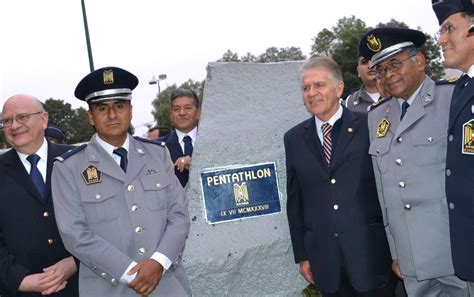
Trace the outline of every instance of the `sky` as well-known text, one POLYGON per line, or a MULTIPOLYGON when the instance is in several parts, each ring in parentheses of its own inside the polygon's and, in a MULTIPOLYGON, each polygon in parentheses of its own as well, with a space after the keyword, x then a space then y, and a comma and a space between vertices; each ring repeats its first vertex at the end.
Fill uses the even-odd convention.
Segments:
MULTIPOLYGON (((373 26, 380 22, 387 22, 392 18, 406 23, 412 28, 420 27, 425 32, 432 34, 439 28, 429 0, 401 0, 397 1, 379 0, 346 0, 332 1, 310 0, 242 0, 238 1, 186 0, 85 0, 87 16, 95 69, 108 66, 121 67, 135 74, 140 82, 133 95, 133 123, 136 135, 143 136, 147 129, 146 124, 153 124, 151 101, 157 96, 157 85, 150 85, 149 81, 155 76, 166 73, 167 79, 160 82, 161 90, 173 84, 179 85, 190 79, 201 81, 205 79, 207 64, 220 58, 229 49, 242 56, 249 52, 257 56, 270 47, 299 47, 305 55, 309 55, 313 38, 324 28, 332 28, 340 18, 353 15, 363 20, 367 26, 373 26)), ((81 106, 87 109, 87 104, 73 97, 76 84, 89 72, 89 65, 80 0, 15 0, 0 2, 0 105, 13 94, 24 93, 33 95, 44 102, 47 98, 61 99, 77 108, 81 106)))

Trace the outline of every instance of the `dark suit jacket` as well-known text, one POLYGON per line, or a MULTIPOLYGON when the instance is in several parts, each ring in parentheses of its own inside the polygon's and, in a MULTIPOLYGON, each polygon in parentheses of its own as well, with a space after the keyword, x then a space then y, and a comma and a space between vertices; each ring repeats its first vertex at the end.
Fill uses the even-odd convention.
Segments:
MULTIPOLYGON (((178 141, 178 137, 175 131, 172 132, 158 139, 158 141, 164 141, 170 153, 173 164, 179 158, 184 156, 184 154, 180 145, 178 141)), ((175 166, 175 174, 178 178, 180 182, 183 187, 187 184, 189 177, 189 170, 184 170, 183 172, 179 172, 175 166)))
MULTIPOLYGON (((2 297, 13 296, 43 296, 39 293, 21 293, 17 291, 21 282, 26 275, 42 272, 43 268, 50 266, 60 260, 70 256, 63 246, 56 224, 51 193, 51 175, 54 157, 60 155, 69 149, 69 146, 48 144, 47 176, 45 190, 46 200, 44 204, 40 202, 38 193, 15 150, 10 150, 0 157, 0 286, 0 293, 2 297)), ((58 293, 49 296, 78 296, 77 285, 77 274, 68 280, 67 287, 58 293)))
POLYGON ((313 276, 318 288, 326 292, 336 292, 340 281, 340 267, 344 266, 353 287, 360 292, 365 292, 387 285, 392 278, 391 269, 391 259, 378 200, 371 160, 368 153, 369 141, 366 114, 352 112, 344 107, 342 117, 337 123, 332 142, 336 145, 332 152, 331 167, 327 166, 322 154, 322 147, 317 135, 314 116, 303 122, 288 131, 284 137, 287 173, 287 211, 294 254, 296 262, 309 260, 313 276))
POLYGON ((474 128, 474 78, 471 78, 466 87, 462 90, 457 99, 452 101, 448 132, 448 139, 446 165, 446 191, 449 208, 450 236, 451 241, 452 257, 455 274, 464 279, 469 281, 474 282, 474 195, 472 189, 474 182, 474 156, 472 152, 474 145, 472 140, 474 128), (468 149, 467 153, 462 153, 464 145, 468 149))

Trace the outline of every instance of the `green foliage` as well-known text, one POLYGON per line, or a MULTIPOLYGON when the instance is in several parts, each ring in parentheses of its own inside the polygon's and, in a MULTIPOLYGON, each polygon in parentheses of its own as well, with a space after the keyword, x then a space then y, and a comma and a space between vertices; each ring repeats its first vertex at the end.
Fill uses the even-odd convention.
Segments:
POLYGON ((252 54, 248 52, 246 55, 239 58, 238 54, 233 52, 229 49, 226 53, 224 53, 223 57, 217 60, 217 62, 250 62, 265 63, 287 61, 292 61, 303 60, 307 58, 302 52, 300 48, 296 47, 279 48, 275 47, 270 47, 263 53, 257 57, 252 54))
POLYGON ((45 110, 49 113, 49 122, 61 128, 65 135, 65 142, 71 144, 88 141, 95 131, 89 123, 87 111, 84 108, 72 109, 71 104, 67 103, 60 99, 56 99, 50 98, 45 101, 43 105, 45 110))
MULTIPOLYGON (((152 102, 152 108, 153 106, 152 114, 158 126, 163 126, 172 129, 173 125, 170 118, 170 103, 169 99, 172 92, 177 88, 176 83, 164 89, 160 94, 159 98, 155 98, 152 102)), ((194 81, 190 79, 189 80, 180 85, 179 87, 193 90, 198 96, 200 103, 202 103, 204 86, 204 81, 200 82, 194 81)), ((231 51, 229 49, 228 53, 231 51)))

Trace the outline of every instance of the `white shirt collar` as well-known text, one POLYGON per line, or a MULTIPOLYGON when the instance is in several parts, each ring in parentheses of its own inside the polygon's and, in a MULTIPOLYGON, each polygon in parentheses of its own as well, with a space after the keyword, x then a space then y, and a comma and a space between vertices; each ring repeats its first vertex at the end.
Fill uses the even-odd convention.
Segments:
MULTIPOLYGON (((113 150, 118 148, 108 143, 102 139, 100 137, 98 134, 95 134, 95 137, 98 143, 114 160, 118 161, 118 165, 120 162, 120 156, 113 154, 113 150)), ((124 143, 121 147, 125 148, 127 151, 128 153, 129 151, 129 136, 127 133, 127 137, 124 143)))
POLYGON ((468 76, 471 78, 473 78, 474 76, 474 65, 471 65, 467 72, 468 76))
POLYGON ((328 123, 332 126, 334 126, 334 123, 342 117, 343 109, 341 105, 339 103, 339 107, 335 114, 326 122, 321 121, 316 115, 315 118, 317 130, 318 131, 322 130, 321 129, 321 127, 324 123, 328 123))
POLYGON ((183 138, 186 136, 190 136, 191 137, 193 146, 194 146, 195 141, 197 137, 197 126, 194 128, 188 133, 187 134, 177 129, 175 129, 178 138, 178 142, 181 143, 183 142, 183 138))
MULTIPOLYGON (((46 139, 43 138, 43 142, 39 149, 34 153, 40 157, 40 161, 48 162, 47 161, 48 151, 48 147, 46 139)), ((16 151, 22 163, 26 163, 30 164, 27 158, 29 155, 16 151)))

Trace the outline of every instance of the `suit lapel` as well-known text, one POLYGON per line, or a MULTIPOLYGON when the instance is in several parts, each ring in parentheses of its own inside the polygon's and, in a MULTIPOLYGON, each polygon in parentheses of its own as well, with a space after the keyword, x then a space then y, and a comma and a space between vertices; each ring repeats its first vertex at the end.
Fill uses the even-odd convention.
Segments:
POLYGON ((317 134, 316 125, 314 117, 311 117, 311 118, 307 120, 304 126, 305 129, 304 134, 304 140, 306 144, 312 153, 316 158, 323 168, 328 168, 327 164, 323 157, 322 152, 322 147, 317 134))
POLYGON ((7 158, 5 164, 7 168, 6 169, 9 174, 12 178, 13 181, 19 185, 19 187, 23 188, 34 198, 39 202, 43 200, 40 196, 29 175, 21 161, 16 151, 12 149, 6 153, 7 158))
POLYGON ((345 150, 352 139, 357 130, 359 126, 359 122, 357 117, 354 114, 344 107, 343 108, 343 113, 341 117, 341 125, 335 149, 332 153, 331 160, 333 169, 343 159, 342 157, 345 150))
POLYGON ((453 109, 451 113, 452 115, 450 118, 449 122, 449 126, 450 130, 453 124, 454 124, 456 119, 459 115, 462 110, 463 110, 464 106, 470 102, 469 98, 474 95, 474 77, 469 80, 467 84, 461 91, 458 96, 459 96, 456 101, 452 101, 458 103, 454 105, 453 104, 451 108, 453 109))
POLYGON ((139 142, 132 137, 130 137, 128 157, 129 159, 126 177, 126 181, 134 180, 136 176, 140 173, 143 167, 145 167, 147 158, 143 158, 146 154, 144 149, 139 142))
POLYGON ((178 137, 176 132, 172 132, 166 142, 171 155, 172 160, 174 161, 180 157, 184 156, 183 155, 183 152, 180 145, 178 141, 178 137))

